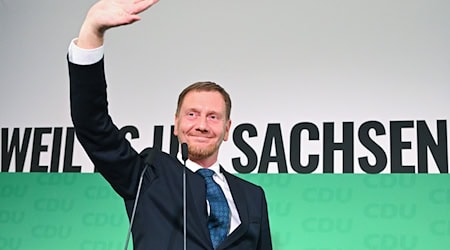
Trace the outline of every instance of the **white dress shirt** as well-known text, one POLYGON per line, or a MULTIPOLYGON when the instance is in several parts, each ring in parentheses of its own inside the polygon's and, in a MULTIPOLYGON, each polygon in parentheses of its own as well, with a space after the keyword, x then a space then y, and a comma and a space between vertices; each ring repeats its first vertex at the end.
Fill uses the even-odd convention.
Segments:
MULTIPOLYGON (((234 231, 241 223, 238 211, 234 202, 229 186, 225 177, 220 171, 220 166, 217 162, 208 168, 209 169, 214 171, 213 179, 221 188, 226 198, 228 205, 230 209, 230 227, 228 235, 234 231)), ((186 162, 186 167, 190 170, 195 173, 195 172, 203 167, 192 161, 188 159, 186 162)), ((182 157, 180 151, 176 157, 182 162, 182 157)), ((207 204, 207 209, 208 215, 210 212, 209 204, 206 200, 207 204)))

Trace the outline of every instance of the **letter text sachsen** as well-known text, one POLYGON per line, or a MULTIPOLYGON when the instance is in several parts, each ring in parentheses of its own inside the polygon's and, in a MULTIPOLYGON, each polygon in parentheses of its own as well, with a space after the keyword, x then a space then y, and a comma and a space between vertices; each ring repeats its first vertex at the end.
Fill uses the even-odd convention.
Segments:
POLYGON ((239 124, 233 131, 233 140, 236 147, 241 151, 242 155, 232 159, 232 165, 237 172, 244 173, 256 172, 265 174, 270 169, 277 173, 368 173, 372 174, 381 173, 449 173, 448 166, 448 129, 446 120, 438 120, 434 122, 435 127, 431 128, 426 120, 408 121, 391 121, 387 124, 377 121, 366 121, 355 127, 355 122, 344 122, 340 124, 333 122, 325 122, 319 125, 309 122, 301 122, 294 125, 290 130, 290 135, 287 139, 282 137, 281 124, 267 124, 265 131, 258 131, 257 127, 250 123, 239 124), (258 137, 263 137, 264 144, 260 147, 256 147, 251 143, 258 137), (320 145, 320 149, 312 153, 308 148, 311 144, 320 145), (285 145, 290 145, 286 151, 285 145), (340 161, 336 156, 340 154, 340 161), (309 152, 305 156, 304 151, 309 152))

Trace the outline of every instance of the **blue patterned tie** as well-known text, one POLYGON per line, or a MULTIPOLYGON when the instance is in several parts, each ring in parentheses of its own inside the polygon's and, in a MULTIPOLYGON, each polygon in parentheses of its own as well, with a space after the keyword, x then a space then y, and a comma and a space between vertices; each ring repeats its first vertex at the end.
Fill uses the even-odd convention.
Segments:
POLYGON ((214 250, 226 237, 229 229, 230 221, 230 210, 227 201, 223 192, 219 185, 212 178, 214 171, 207 169, 201 169, 196 172, 205 178, 206 186, 206 199, 208 200, 210 208, 210 214, 208 220, 208 226, 211 240, 213 244, 214 250))

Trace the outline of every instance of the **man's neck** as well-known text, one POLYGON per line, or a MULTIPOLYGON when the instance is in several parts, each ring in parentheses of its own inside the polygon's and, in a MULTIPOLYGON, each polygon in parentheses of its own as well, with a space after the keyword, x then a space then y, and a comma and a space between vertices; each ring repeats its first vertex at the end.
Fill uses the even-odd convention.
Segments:
POLYGON ((204 168, 208 168, 212 166, 213 164, 217 162, 218 156, 218 154, 214 154, 210 156, 205 158, 199 159, 191 158, 193 157, 189 156, 189 160, 190 160, 196 163, 204 168))
POLYGON ((217 155, 216 155, 202 159, 194 159, 188 158, 192 161, 196 163, 204 168, 208 168, 214 164, 215 163, 216 163, 218 158, 217 155))

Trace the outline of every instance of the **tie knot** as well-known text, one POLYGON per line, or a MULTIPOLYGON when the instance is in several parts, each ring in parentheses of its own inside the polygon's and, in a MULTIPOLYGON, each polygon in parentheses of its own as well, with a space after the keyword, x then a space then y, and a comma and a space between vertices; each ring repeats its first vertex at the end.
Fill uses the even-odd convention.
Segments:
POLYGON ((212 177, 214 175, 214 171, 209 169, 203 168, 198 170, 197 169, 197 173, 204 177, 204 178, 208 177, 212 177))

